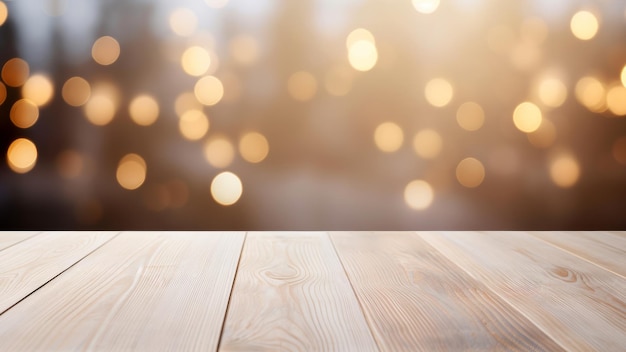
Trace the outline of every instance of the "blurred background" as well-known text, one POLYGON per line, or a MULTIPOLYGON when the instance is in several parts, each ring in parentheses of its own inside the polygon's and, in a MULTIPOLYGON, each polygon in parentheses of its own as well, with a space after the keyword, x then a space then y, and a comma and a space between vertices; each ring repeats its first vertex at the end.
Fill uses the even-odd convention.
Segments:
POLYGON ((277 229, 407 230, 412 229, 626 229, 626 2, 619 0, 578 1, 574 0, 407 0, 385 1, 359 0, 119 0, 0 0, 0 147, 4 156, 0 168, 0 229, 277 229))

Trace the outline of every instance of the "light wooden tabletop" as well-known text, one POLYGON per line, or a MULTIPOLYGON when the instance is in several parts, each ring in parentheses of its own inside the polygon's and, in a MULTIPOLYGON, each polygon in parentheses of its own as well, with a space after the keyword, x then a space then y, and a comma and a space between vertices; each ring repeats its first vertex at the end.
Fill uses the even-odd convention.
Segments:
POLYGON ((516 350, 623 351, 626 347, 626 232, 184 232, 1 232, 0 237, 0 351, 69 350, 128 351, 355 351, 516 350))

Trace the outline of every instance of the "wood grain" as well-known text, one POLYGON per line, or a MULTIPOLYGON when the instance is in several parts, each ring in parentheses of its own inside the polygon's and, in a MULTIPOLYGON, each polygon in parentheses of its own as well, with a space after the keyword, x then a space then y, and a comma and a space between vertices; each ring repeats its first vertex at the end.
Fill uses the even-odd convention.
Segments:
POLYGON ((544 242, 526 233, 516 232, 419 232, 420 236, 475 278, 479 280, 521 312, 563 347, 573 351, 621 351, 626 345, 626 281, 621 277, 544 242))
POLYGON ((0 251, 27 239, 34 236, 40 232, 34 231, 11 231, 9 232, 0 232, 0 251))
POLYGON ((326 233, 250 233, 247 238, 235 283, 220 345, 221 351, 373 351, 377 348, 353 292, 326 233))
POLYGON ((373 330, 376 340, 383 350, 393 351, 528 350, 563 350, 558 345, 527 319, 483 285, 470 277, 432 247, 413 234, 404 232, 367 233, 359 232, 331 232, 331 238, 373 330))
POLYGON ((245 233, 174 233, 124 232, 0 317, 0 351, 48 350, 155 351, 215 350, 218 340, 243 240, 245 233))
POLYGON ((575 232, 541 231, 543 232, 531 232, 530 234, 565 250, 575 255, 585 259, 626 278, 626 237, 614 232, 587 231, 575 232))
POLYGON ((47 232, 25 240, 5 249, 0 252, 0 314, 39 288, 47 282, 80 260, 94 250, 113 237, 117 233, 111 232, 91 232, 87 233, 67 232, 47 232))

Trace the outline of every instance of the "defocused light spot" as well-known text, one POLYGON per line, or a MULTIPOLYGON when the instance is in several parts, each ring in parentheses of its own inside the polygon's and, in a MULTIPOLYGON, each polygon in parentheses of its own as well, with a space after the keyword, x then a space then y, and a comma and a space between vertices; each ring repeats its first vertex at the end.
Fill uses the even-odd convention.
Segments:
POLYGON ((85 117, 93 124, 99 126, 107 125, 114 118, 116 111, 116 105, 113 99, 108 95, 101 93, 97 93, 92 96, 84 106, 85 117))
POLYGON ((210 7, 215 8, 222 8, 226 6, 228 4, 229 0, 204 0, 206 4, 210 7))
POLYGON ((562 81, 557 78, 546 78, 541 81, 539 85, 538 90, 539 99, 547 106, 556 108, 562 105, 565 101, 567 97, 567 89, 565 85, 562 81))
POLYGON ((484 122, 484 112, 482 108, 479 104, 470 101, 462 104, 457 110, 456 116, 457 122, 460 127, 468 131, 475 131, 481 128, 484 122))
POLYGON ((523 102, 516 107, 513 114, 513 120, 516 127, 521 131, 527 133, 533 132, 538 129, 542 122, 542 115, 541 111, 535 104, 528 102, 523 102))
POLYGON ((27 80, 22 87, 22 96, 27 99, 28 99, 36 105, 38 106, 42 106, 48 103, 52 99, 54 92, 54 87, 49 77, 45 75, 41 74, 36 74, 27 79, 27 80))
POLYGON ((203 151, 204 151, 204 155, 209 164, 216 168, 224 168, 229 166, 232 162, 234 158, 235 154, 234 148, 231 142, 227 138, 223 137, 213 137, 206 141, 203 151))
POLYGON ((258 60, 259 52, 259 45, 256 39, 249 35, 241 34, 233 38, 230 42, 230 52, 234 60, 243 65, 251 65, 258 60))
POLYGON ((184 8, 180 8, 173 10, 169 17, 169 25, 172 31, 176 34, 180 36, 186 37, 192 35, 196 31, 198 20, 196 16, 190 9, 184 8))
POLYGON ((351 45, 348 51, 348 57, 350 64, 355 70, 362 71, 368 71, 372 69, 376 64, 378 60, 378 52, 376 47, 374 43, 364 40, 360 40, 351 45))
POLYGON ((542 119, 542 121, 538 129, 533 132, 527 134, 527 138, 532 145, 538 148, 547 148, 551 146, 554 142, 556 138, 556 129, 554 125, 551 121, 546 119, 542 119))
POLYGON ((426 84, 425 89, 425 96, 428 102, 432 105, 436 107, 442 107, 447 105, 452 100, 453 94, 453 88, 451 84, 446 80, 441 78, 436 78, 431 80, 426 84))
POLYGON ((375 130, 374 135, 374 140, 376 145, 381 151, 386 152, 395 152, 402 146, 404 137, 402 129, 396 124, 391 122, 384 122, 378 126, 375 130))
POLYGON ((86 80, 81 77, 76 76, 68 79, 64 84, 62 88, 62 96, 65 102, 69 105, 77 107, 85 104, 89 100, 91 93, 91 89, 90 85, 86 80))
POLYGON ((434 193, 433 189, 427 181, 421 180, 413 180, 405 187, 404 194, 404 199, 407 205, 411 208, 417 210, 423 210, 428 208, 432 204, 434 197, 434 193))
POLYGON ((595 77, 587 76, 582 78, 577 82, 575 90, 576 96, 579 102, 593 112, 602 112, 606 110, 606 93, 604 85, 595 77))
POLYGON ((614 114, 618 116, 622 116, 626 115, 626 87, 620 85, 612 88, 607 92, 606 99, 606 103, 610 111, 614 114))
POLYGON ((366 29, 362 28, 358 28, 349 33, 346 39, 346 48, 349 50, 356 43, 360 41, 364 41, 369 42, 375 45, 375 39, 372 33, 366 29))
POLYGON ((209 121, 206 115, 202 111, 198 110, 190 110, 182 114, 180 118, 179 123, 179 129, 183 137, 189 140, 196 140, 200 139, 205 136, 209 129, 209 121))
POLYGON ((27 99, 20 99, 14 103, 10 111, 10 118, 14 125, 20 128, 28 128, 34 125, 38 119, 39 115, 39 111, 38 107, 34 103, 27 99))
POLYGON ((213 76, 205 76, 198 80, 194 87, 194 92, 195 96, 199 102, 205 105, 210 106, 217 104, 222 98, 224 94, 224 88, 221 81, 217 78, 213 76))
POLYGON ((626 165, 626 136, 623 136, 618 139, 614 142, 612 151, 614 156, 615 160, 623 165, 626 165))
POLYGON ((181 64, 184 71, 188 74, 192 76, 200 76, 206 73, 211 65, 211 56, 207 50, 199 46, 192 46, 185 50, 182 55, 181 60, 181 64))
POLYGON ((242 195, 242 184, 239 178, 234 174, 230 172, 222 172, 215 177, 212 182, 210 188, 212 196, 217 203, 227 206, 236 203, 242 195))
POLYGON ((311 100, 315 95, 317 91, 317 81, 315 77, 310 73, 305 71, 299 71, 294 73, 288 78, 287 85, 288 91, 292 98, 298 101, 302 101, 302 102, 311 100))
POLYGON ((470 188, 474 188, 479 186, 483 182, 485 175, 485 170, 483 164, 479 160, 469 157, 464 159, 457 165, 456 172, 456 176, 459 183, 464 186, 470 188))
POLYGON ((18 138, 10 144, 7 153, 7 159, 8 165, 15 173, 25 173, 31 170, 36 164, 38 152, 34 143, 27 139, 23 138, 18 138))
POLYGON ((415 9, 419 12, 425 14, 430 14, 436 11, 440 3, 440 0, 412 0, 412 3, 415 9))
POLYGON ((239 142, 239 151, 243 159, 251 163, 258 163, 264 160, 267 156, 269 152, 269 145, 267 139, 261 133, 255 132, 249 132, 242 136, 239 142))
POLYGON ((425 129, 418 132, 415 136, 413 140, 413 145, 415 153, 419 156, 425 159, 430 159, 434 158, 438 156, 442 148, 443 140, 440 134, 434 130, 430 129, 425 129))
POLYGON ((570 155, 562 155, 555 158, 550 164, 550 176, 553 182, 559 187, 564 188, 568 188, 574 185, 578 181, 580 174, 580 167, 577 160, 570 155))
POLYGON ((193 92, 186 92, 179 94, 175 101, 175 110, 176 114, 180 117, 186 112, 190 110, 202 110, 202 105, 197 99, 193 92))
POLYGON ((119 57, 120 53, 120 46, 117 40, 110 36, 102 36, 95 41, 92 47, 92 57, 98 64, 103 65, 110 65, 114 63, 119 57))
POLYGON ((7 95, 7 92, 6 87, 1 81, 0 83, 0 105, 2 105, 6 99, 7 95))
POLYGON ((626 65, 623 66, 621 73, 621 81, 623 86, 626 87, 626 65))
POLYGON ((571 30, 575 37, 581 40, 589 40, 593 38, 596 34, 598 30, 599 26, 599 22, 595 15, 587 11, 578 11, 572 18, 570 22, 570 26, 571 30))
POLYGON ((2 78, 6 85, 13 87, 18 87, 24 84, 28 78, 30 71, 28 63, 22 59, 18 58, 12 58, 6 62, 3 66, 1 73, 2 78))
POLYGON ((116 178, 121 187, 130 190, 134 190, 140 187, 144 182, 146 178, 146 171, 147 169, 146 164, 143 158, 136 154, 132 153, 124 156, 120 161, 117 168, 116 178))
POLYGON ((84 167, 84 159, 82 155, 78 152, 74 150, 69 149, 62 152, 57 156, 56 161, 57 170, 62 177, 68 179, 74 179, 80 176, 83 171, 84 167))
POLYGON ((136 97, 132 100, 129 106, 129 113, 132 120, 139 125, 144 126, 148 126, 154 123, 157 119, 159 115, 159 107, 158 103, 155 98, 149 95, 144 94, 136 97))
POLYGON ((540 44, 544 42, 547 37, 548 33, 548 27, 546 23, 541 19, 536 17, 532 17, 524 20, 521 27, 521 33, 524 39, 531 42, 535 44, 540 44))
POLYGON ((2 26, 5 22, 8 16, 8 9, 5 3, 1 1, 0 2, 0 26, 2 26))
POLYGON ((349 93, 352 87, 352 71, 338 66, 334 66, 326 74, 324 83, 325 87, 329 94, 336 96, 344 96, 349 93))

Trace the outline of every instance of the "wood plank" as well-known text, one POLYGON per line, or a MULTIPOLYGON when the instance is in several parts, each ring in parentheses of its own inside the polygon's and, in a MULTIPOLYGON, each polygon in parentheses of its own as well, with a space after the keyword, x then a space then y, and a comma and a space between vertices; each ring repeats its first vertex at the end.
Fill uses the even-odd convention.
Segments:
POLYGON ((111 232, 94 232, 88 233, 66 232, 46 232, 9 247, 0 252, 0 314, 30 294, 112 238, 117 233, 111 232))
POLYGON ((544 231, 540 232, 531 232, 531 234, 565 250, 573 254, 585 259, 624 277, 626 277, 626 237, 620 235, 615 233, 600 231, 563 232, 557 231, 544 231))
POLYGON ((36 235, 41 232, 37 231, 4 231, 0 233, 0 251, 36 235))
POLYGON ((365 233, 359 232, 331 232, 331 238, 369 321, 380 348, 387 351, 509 350, 563 350, 558 345, 527 319, 479 282, 473 279, 432 247, 414 234, 405 232, 365 233))
POLYGON ((40 350, 165 351, 201 350, 207 351, 216 349, 241 248, 245 233, 208 233, 204 232, 182 233, 124 232, 0 317, 0 351, 40 350))
POLYGON ((221 351, 373 351, 377 348, 346 276, 326 233, 256 233, 248 234, 234 286, 220 346, 221 351))
POLYGON ((626 345, 626 280, 621 277, 548 244, 526 233, 520 232, 436 232, 419 232, 420 236, 475 278, 483 282, 492 290, 520 311, 563 347, 573 351, 621 351, 626 345))

